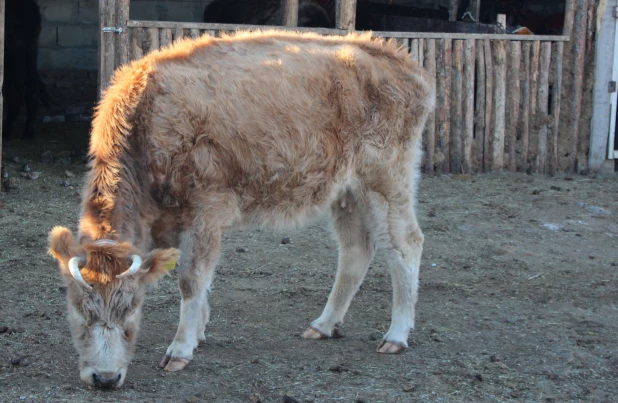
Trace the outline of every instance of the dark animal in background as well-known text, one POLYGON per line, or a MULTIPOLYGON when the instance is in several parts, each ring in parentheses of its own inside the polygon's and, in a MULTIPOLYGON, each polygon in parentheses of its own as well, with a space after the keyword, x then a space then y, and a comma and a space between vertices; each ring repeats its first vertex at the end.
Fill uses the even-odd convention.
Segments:
MULTIPOLYGON (((214 0, 205 9, 203 17, 204 22, 216 23, 262 25, 282 25, 283 17, 283 11, 281 5, 281 0, 214 0)), ((335 0, 299 0, 298 13, 298 27, 314 27, 333 28, 335 25, 335 0)))
POLYGON ((3 130, 3 138, 9 139, 17 117, 21 109, 22 104, 25 103, 27 112, 24 133, 24 137, 32 138, 34 134, 36 115, 39 99, 47 106, 49 102, 49 98, 38 72, 37 67, 39 37, 41 29, 41 19, 39 7, 34 0, 6 0, 5 7, 5 46, 4 57, 5 65, 3 90, 6 121, 3 130))

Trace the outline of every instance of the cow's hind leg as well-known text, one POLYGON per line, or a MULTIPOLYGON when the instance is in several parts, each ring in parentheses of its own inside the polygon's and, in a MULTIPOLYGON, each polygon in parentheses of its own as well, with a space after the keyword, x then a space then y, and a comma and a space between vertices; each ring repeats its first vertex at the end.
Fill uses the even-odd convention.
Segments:
MULTIPOLYGON (((182 298, 180 312, 180 319, 176 335, 159 365, 167 371, 178 371, 184 369, 193 358, 193 352, 200 341, 205 339, 204 332, 210 312, 207 298, 213 278, 215 267, 220 255, 220 245, 221 235, 219 227, 207 229, 203 228, 185 232, 181 236, 181 247, 182 253, 178 267, 179 286, 182 298)), ((210 220, 203 219, 202 223, 210 220)))
POLYGON ((303 337, 307 339, 318 339, 331 337, 336 326, 342 322, 352 299, 362 282, 375 251, 374 243, 372 235, 368 230, 365 211, 365 203, 356 195, 349 191, 344 191, 331 207, 333 224, 340 247, 339 254, 339 262, 335 282, 325 307, 320 317, 312 322, 311 326, 304 332, 303 337))
POLYGON ((390 270, 393 290, 392 315, 390 327, 376 350, 380 353, 401 353, 407 346, 407 341, 410 330, 414 329, 415 315, 415 307, 418 296, 419 269, 423 242, 423 235, 419 227, 415 214, 412 202, 412 193, 400 192, 393 192, 392 198, 376 192, 368 192, 368 198, 375 219, 378 236, 378 246, 384 249, 387 262, 390 270))

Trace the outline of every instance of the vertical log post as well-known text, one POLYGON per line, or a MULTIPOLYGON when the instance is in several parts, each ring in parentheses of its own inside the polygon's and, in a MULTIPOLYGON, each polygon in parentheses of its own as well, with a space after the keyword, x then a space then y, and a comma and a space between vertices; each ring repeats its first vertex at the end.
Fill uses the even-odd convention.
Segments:
POLYGON ((476 111, 475 122, 475 142, 474 157, 475 169, 479 172, 483 172, 483 166, 484 144, 486 121, 486 111, 485 107, 486 99, 486 72, 485 59, 484 40, 478 40, 476 46, 477 50, 476 71, 476 96, 475 107, 476 111))
POLYGON ((463 125, 462 116, 463 92, 463 83, 462 79, 463 73, 463 40, 455 40, 453 48, 452 82, 451 93, 451 103, 452 107, 451 120, 450 153, 449 152, 450 162, 450 172, 457 174, 461 173, 461 168, 462 132, 463 125))
POLYGON ((564 42, 559 42, 555 44, 555 70, 555 78, 553 86, 551 109, 553 125, 549 134, 550 141, 549 172, 550 175, 556 175, 559 168, 558 165, 558 146, 559 128, 561 104, 562 86, 562 77, 564 42))
MULTIPOLYGON (((435 138, 436 126, 435 128, 436 112, 434 111, 429 115, 426 127, 426 152, 425 173, 434 173, 434 160, 435 138)), ((435 89, 436 86, 436 39, 429 39, 427 42, 427 49, 426 58, 424 62, 424 65, 433 83, 435 89)))
POLYGON ((521 149, 519 157, 518 168, 517 168, 519 172, 526 172, 528 168, 527 160, 528 156, 529 134, 530 110, 530 85, 531 69, 530 62, 531 42, 524 42, 522 47, 523 55, 524 76, 522 86, 522 120, 521 143, 521 149))
POLYGON ((504 166, 504 150, 506 122, 505 118, 506 112, 506 70, 507 72, 505 41, 501 40, 493 41, 494 47, 494 82, 495 86, 494 115, 493 140, 492 149, 492 158, 491 171, 501 171, 504 166))
POLYGON ((127 63, 129 51, 128 47, 129 43, 128 37, 127 22, 129 19, 129 14, 130 0, 116 0, 116 20, 115 27, 122 29, 119 33, 113 34, 116 41, 116 55, 115 68, 119 67, 127 63))
POLYGON ((470 0, 470 7, 468 11, 470 11, 472 15, 476 20, 478 22, 480 22, 480 12, 481 0, 470 0))
POLYGON ((541 46, 541 51, 538 97, 537 103, 538 109, 537 119, 540 120, 540 126, 538 138, 538 147, 537 164, 538 172, 543 174, 547 172, 547 143, 549 118, 548 114, 549 90, 549 74, 551 58, 551 42, 543 42, 541 46))
POLYGON ((99 58, 98 93, 100 97, 109 84, 115 67, 116 43, 114 35, 118 34, 114 32, 104 32, 103 28, 114 28, 116 21, 116 0, 100 0, 99 4, 100 22, 100 37, 99 58))
POLYGON ((446 173, 450 172, 449 165, 450 123, 450 104, 451 82, 452 56, 452 39, 440 39, 436 65, 437 75, 437 86, 436 119, 435 121, 436 125, 437 145, 440 152, 434 158, 438 168, 437 172, 446 173))
MULTIPOLYGON (((5 0, 0 0, 0 88, 2 88, 4 79, 4 51, 5 29, 5 0)), ((3 129, 3 95, 1 90, 0 93, 0 167, 2 163, 2 138, 1 134, 3 129)))
POLYGON ((507 105, 507 129, 506 133, 507 137, 507 147, 509 156, 508 163, 508 169, 514 173, 517 167, 516 150, 516 143, 519 119, 520 103, 520 74, 521 52, 521 42, 517 41, 510 42, 509 57, 510 59, 508 64, 509 74, 508 80, 509 84, 508 88, 507 105))
POLYGON ((356 0, 337 0, 336 7, 336 28, 351 31, 355 31, 356 11, 356 0))
POLYGON ((299 0, 282 0, 283 18, 283 26, 294 27, 298 26, 298 12, 299 0))
POLYGON ((538 96, 539 74, 539 67, 541 43, 538 41, 534 41, 532 45, 531 75, 530 102, 530 117, 532 122, 530 128, 528 152, 527 158, 530 172, 538 172, 537 158, 538 152, 538 135, 540 126, 539 123, 537 103, 538 96))
POLYGON ((456 21, 458 17, 457 15, 459 3, 459 0, 449 0, 449 21, 456 21))
POLYGON ((492 118, 493 114, 493 95, 494 79, 493 56, 491 46, 491 40, 484 40, 485 59, 486 71, 486 88, 485 95, 486 93, 485 128, 483 151, 483 172, 487 172, 491 170, 491 162, 492 130, 493 122, 492 118))
POLYGON ((464 44, 464 54, 463 91, 464 95, 463 108, 462 148, 463 159, 462 164, 462 169, 463 173, 470 174, 472 171, 472 146, 474 134, 474 112, 475 102, 474 95, 475 73, 475 40, 467 39, 464 44))

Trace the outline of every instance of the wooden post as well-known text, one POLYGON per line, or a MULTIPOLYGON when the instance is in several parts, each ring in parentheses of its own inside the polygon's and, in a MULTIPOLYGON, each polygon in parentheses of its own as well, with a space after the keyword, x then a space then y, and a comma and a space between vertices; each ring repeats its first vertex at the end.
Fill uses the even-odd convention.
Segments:
POLYGON ((457 15, 458 10, 459 0, 449 0, 449 20, 452 21, 457 21, 458 16, 457 15))
POLYGON ((504 14, 498 14, 497 17, 497 23, 501 25, 503 29, 506 29, 506 15, 504 14))
POLYGON ((494 81, 493 66, 493 58, 491 46, 491 40, 484 40, 485 59, 486 71, 486 91, 485 89, 486 98, 485 107, 486 105, 485 116, 485 129, 483 151, 483 172, 488 172, 491 168, 491 162, 492 130, 493 122, 492 118, 493 114, 493 86, 494 81))
POLYGON ((127 21, 129 17, 129 10, 130 0, 100 0, 99 4, 100 24, 99 74, 98 78, 99 97, 109 84, 116 68, 123 64, 128 62, 129 52, 129 44, 127 30, 127 21))
MULTIPOLYGON (((435 135, 435 111, 429 115, 426 127, 426 154, 425 173, 433 173, 435 168, 434 163, 435 135)), ((424 63, 426 69, 433 83, 435 89, 436 83, 436 40, 430 38, 427 42, 427 56, 424 63)), ((423 58, 422 54, 420 58, 423 58)))
POLYGON ((548 128, 549 118, 548 114, 549 88, 549 74, 551 59, 551 42, 543 42, 541 46, 541 55, 538 96, 538 112, 536 120, 540 120, 540 126, 538 138, 538 147, 537 164, 538 172, 543 174, 547 172, 547 150, 548 128))
POLYGON ((149 42, 150 46, 147 52, 151 52, 155 50, 159 49, 159 29, 155 27, 153 27, 148 29, 148 32, 150 40, 149 42))
POLYGON ((139 59, 144 56, 144 52, 142 46, 143 41, 143 37, 145 34, 144 28, 135 28, 131 30, 130 40, 131 38, 131 46, 129 58, 130 60, 134 60, 139 59))
POLYGON ((419 51, 419 40, 417 39, 412 39, 409 44, 410 53, 411 59, 421 66, 420 60, 422 57, 421 53, 419 51))
POLYGON ((519 119, 520 101, 520 75, 521 53, 521 43, 516 41, 510 42, 510 50, 509 52, 510 60, 508 64, 509 74, 508 81, 509 83, 507 100, 507 129, 506 133, 507 137, 507 145, 509 157, 508 162, 508 167, 510 171, 515 172, 517 167, 516 150, 516 142, 519 119))
POLYGON ((551 109, 553 120, 553 125, 549 134, 550 144, 551 145, 549 159, 549 175, 555 175, 558 170, 558 144, 559 128, 562 88, 562 72, 563 64, 562 62, 564 46, 562 42, 555 43, 555 52, 551 52, 555 55, 555 78, 553 88, 551 109))
POLYGON ((438 165, 437 171, 443 173, 448 173, 450 164, 449 158, 450 130, 450 104, 451 82, 452 56, 452 39, 440 39, 436 65, 437 77, 436 124, 437 144, 441 154, 435 156, 435 161, 438 165))
POLYGON ((584 60, 587 29, 587 0, 577 0, 575 14, 574 12, 573 26, 571 38, 571 43, 573 66, 573 74, 571 82, 571 88, 569 102, 565 107, 568 116, 572 119, 572 123, 564 127, 565 131, 563 135, 571 139, 570 162, 570 170, 575 173, 578 166, 577 155, 579 148, 580 121, 582 112, 582 107, 584 79, 585 59, 584 60))
POLYGON ((336 7, 336 28, 351 31, 355 31, 356 11, 356 0, 337 0, 336 7))
POLYGON ((463 93, 463 83, 462 79, 463 73, 463 40, 455 40, 453 48, 452 82, 451 93, 451 102, 452 108, 451 121, 450 154, 450 172, 456 174, 461 173, 462 130, 463 126, 462 115, 463 93))
POLYGON ((530 172, 538 172, 537 160, 538 150, 538 135, 540 126, 539 126, 537 102, 538 97, 539 69, 541 42, 535 40, 532 44, 530 87, 530 105, 529 103, 530 117, 532 122, 529 134, 527 159, 530 172))
POLYGON ((462 146, 462 152, 463 156, 462 169, 463 173, 470 174, 472 171, 472 146, 474 134, 474 112, 475 102, 474 95, 475 73, 475 40, 465 40, 464 51, 463 91, 464 95, 463 108, 462 146))
POLYGON ((506 110, 506 56, 505 41, 498 40, 493 42, 494 46, 494 74, 495 84, 494 119, 492 153, 492 158, 491 171, 501 171, 504 166, 504 150, 506 122, 505 118, 506 110))
POLYGON ((470 0, 470 5, 469 10, 472 15, 477 21, 478 22, 480 22, 480 12, 481 0, 470 0))
POLYGON ((530 105, 530 83, 531 69, 530 62, 531 42, 524 42, 523 47, 523 56, 524 76, 522 86, 522 120, 521 143, 521 150, 518 165, 518 172, 526 172, 528 167, 527 164, 529 137, 530 105))
POLYGON ((285 26, 294 27, 298 26, 298 10, 299 0, 282 0, 283 18, 283 25, 285 26))
MULTIPOLYGON (((5 30, 5 0, 0 0, 0 89, 3 85, 4 75, 4 52, 5 30)), ((2 138, 1 134, 3 129, 3 95, 1 90, 0 93, 0 167, 2 163, 2 138)))
POLYGON ((478 40, 476 46, 477 50, 476 71, 476 97, 475 107, 476 111, 475 122, 475 138, 474 161, 478 172, 483 172, 484 141, 485 136, 486 116, 485 104, 486 102, 486 72, 485 59, 484 40, 478 40))
MULTIPOLYGON (((162 48, 167 46, 171 44, 172 40, 172 30, 169 28, 161 28, 163 29, 159 29, 159 46, 162 48)), ((156 47, 155 49, 152 50, 156 50, 156 47)))

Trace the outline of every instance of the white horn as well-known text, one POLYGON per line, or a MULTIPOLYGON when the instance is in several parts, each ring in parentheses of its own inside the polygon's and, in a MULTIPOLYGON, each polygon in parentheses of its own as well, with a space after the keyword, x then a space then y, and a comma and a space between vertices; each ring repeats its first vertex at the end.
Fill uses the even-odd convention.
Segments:
POLYGON ((81 285, 87 289, 90 290, 93 288, 88 284, 87 284, 81 275, 78 265, 78 264, 81 259, 82 258, 74 257, 69 260, 68 266, 70 271, 70 272, 75 280, 81 285))
POLYGON ((132 255, 132 260, 133 258, 132 264, 128 270, 116 276, 116 278, 122 278, 133 275, 134 274, 140 269, 142 262, 142 260, 140 256, 136 255, 132 255))

